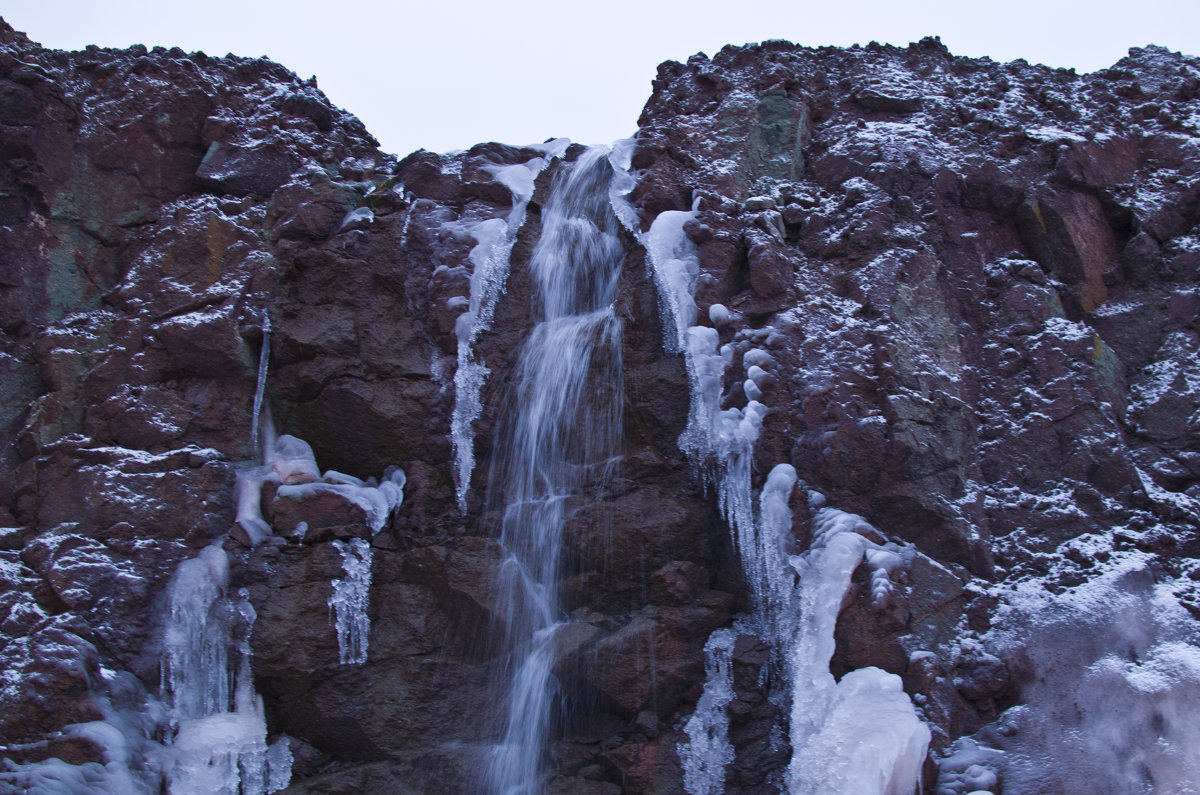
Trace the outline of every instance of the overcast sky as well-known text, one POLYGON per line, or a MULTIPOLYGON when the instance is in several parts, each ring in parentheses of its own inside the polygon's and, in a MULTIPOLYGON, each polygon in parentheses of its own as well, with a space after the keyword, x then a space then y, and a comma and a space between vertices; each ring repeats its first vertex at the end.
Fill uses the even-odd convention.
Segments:
POLYGON ((696 0, 668 3, 655 0, 609 0, 605 2, 436 0, 389 2, 312 2, 308 0, 208 0, 184 3, 177 0, 6 0, 0 13, 13 26, 46 46, 76 50, 90 43, 121 48, 133 44, 175 46, 211 54, 268 55, 305 78, 314 75, 332 102, 358 115, 387 150, 402 155, 420 147, 443 152, 492 139, 521 145, 563 135, 583 143, 606 142, 632 134, 658 63, 703 51, 712 56, 722 45, 783 38, 807 46, 865 44, 873 40, 901 45, 935 34, 956 54, 1007 60, 1019 58, 1088 72, 1113 64, 1131 47, 1154 43, 1190 54, 1200 54, 1200 0, 1044 0, 889 2, 882 0, 696 0))

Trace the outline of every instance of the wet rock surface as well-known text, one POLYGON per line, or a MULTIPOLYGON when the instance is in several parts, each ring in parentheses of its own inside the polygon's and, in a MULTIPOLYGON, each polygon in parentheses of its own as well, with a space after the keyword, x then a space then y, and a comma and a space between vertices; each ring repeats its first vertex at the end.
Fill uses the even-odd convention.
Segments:
MULTIPOLYGON (((495 321, 475 346, 490 371, 475 432, 476 467, 465 516, 456 506, 451 441, 457 322, 470 296, 472 225, 507 215, 514 199, 493 173, 544 153, 491 143, 453 154, 384 155, 358 121, 276 63, 162 49, 47 51, 0 23, 0 664, 0 742, 11 761, 101 762, 105 749, 60 731, 157 690, 165 586, 176 565, 233 528, 235 477, 258 463, 251 432, 259 356, 267 349, 266 403, 280 431, 308 440, 321 467, 368 479, 397 464, 408 473, 404 503, 376 533, 362 507, 328 493, 296 499, 270 491, 262 504, 279 537, 252 549, 225 542, 256 611, 254 675, 271 734, 290 736, 297 774, 289 792, 471 790, 500 731, 494 716, 505 665, 498 648, 496 516, 488 514, 488 472, 519 344, 530 324, 528 263, 555 163, 539 176, 495 321), (366 538, 373 551, 369 653, 364 664, 342 664, 328 599, 344 567, 333 541, 366 538)), ((697 247, 699 316, 732 348, 722 406, 745 406, 746 353, 766 352, 760 399, 769 409, 755 451, 754 488, 778 462, 792 463, 807 487, 909 549, 880 602, 863 566, 839 618, 834 675, 871 665, 900 676, 933 730, 935 752, 990 724, 1025 693, 1043 662, 988 645, 1003 586, 1034 581, 1054 595, 1098 578, 1109 560, 1136 553, 1187 608, 1200 616, 1200 327, 1199 62, 1150 47, 1095 75, 953 57, 934 39, 909 46, 810 50, 772 42, 661 65, 635 141, 633 203, 643 230, 664 210, 699 209, 686 231, 697 247)), ((555 641, 564 701, 552 748, 551 792, 682 792, 678 743, 704 683, 704 640, 749 604, 724 521, 676 443, 688 417, 688 379, 681 356, 664 352, 660 311, 641 247, 627 233, 617 310, 624 324, 624 454, 614 479, 573 513, 565 531, 562 600, 571 612, 555 641)), ((759 638, 743 633, 735 645, 729 792, 775 792, 789 752, 774 733, 786 711, 763 688, 774 665, 759 638)), ((796 511, 795 552, 810 538, 807 513, 796 511)))

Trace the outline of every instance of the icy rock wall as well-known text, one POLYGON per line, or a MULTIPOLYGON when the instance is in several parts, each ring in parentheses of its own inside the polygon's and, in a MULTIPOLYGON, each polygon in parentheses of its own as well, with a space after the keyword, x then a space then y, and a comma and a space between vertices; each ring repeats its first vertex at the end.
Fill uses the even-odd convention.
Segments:
MULTIPOLYGON (((177 564, 229 530, 236 463, 249 460, 263 316, 271 317, 269 404, 283 427, 308 439, 329 467, 364 476, 401 461, 411 477, 410 513, 373 540, 373 632, 368 663, 341 666, 326 599, 344 570, 329 538, 370 537, 364 510, 327 491, 288 500, 287 540, 231 550, 238 581, 249 583, 257 611, 255 674, 270 719, 304 741, 300 789, 469 789, 495 734, 460 716, 486 714, 486 668, 462 649, 496 624, 494 574, 503 560, 473 493, 462 513, 452 432, 458 315, 470 308, 474 224, 510 220, 514 193, 492 173, 548 154, 490 143, 445 156, 421 151, 401 160, 382 154, 356 119, 330 105, 314 85, 263 59, 217 58, 161 48, 54 53, 0 25, 0 92, 9 99, 0 138, 8 157, 0 233, 12 277, 0 292, 0 611, 1 741, 13 776, 46 762, 62 780, 144 767, 135 744, 90 742, 65 726, 94 725, 108 680, 157 681, 144 655, 162 593, 177 564)), ((953 787, 993 790, 1064 762, 1028 752, 1070 717, 1032 688, 1033 670, 1051 669, 1064 694, 1126 657, 1126 639, 1100 634, 1102 652, 1032 665, 1021 641, 990 642, 1005 625, 1050 643, 1006 605, 1018 584, 1060 596, 1104 575, 1108 559, 1137 551, 1189 617, 1200 609, 1197 540, 1197 346, 1196 59, 1151 46, 1094 75, 955 57, 929 39, 909 47, 802 48, 775 41, 662 65, 635 140, 612 151, 627 169, 608 185, 615 212, 634 235, 680 227, 668 255, 695 265, 694 318, 673 329, 698 331, 712 411, 765 405, 748 466, 750 489, 726 504, 750 506, 776 462, 788 461, 805 484, 940 563, 905 555, 891 576, 859 568, 835 628, 834 674, 873 667, 901 676, 932 729, 935 755, 966 734, 978 752, 953 787), (1011 745, 979 732, 1015 707, 1023 719, 1011 745)), ((603 496, 615 536, 564 585, 564 604, 586 606, 556 639, 604 666, 559 668, 574 696, 601 693, 601 738, 574 729, 546 750, 563 765, 550 785, 671 792, 682 780, 673 755, 703 676, 703 643, 741 594, 715 517, 674 444, 688 424, 686 365, 659 352, 627 358, 627 482, 603 496)), ((1128 706, 1139 727, 1113 741, 1170 786, 1172 752, 1190 730, 1172 716, 1173 692, 1188 694, 1186 667, 1167 641, 1149 647, 1120 679, 1139 682, 1128 706)), ((488 368, 473 448, 494 450, 502 392, 528 321, 529 287, 521 270, 471 357, 488 368)), ((728 788, 756 791, 782 764, 745 741, 776 717, 755 714, 758 692, 735 676, 728 788)), ((618 302, 629 351, 658 333, 660 291, 630 275, 618 302)), ((509 256, 518 271, 541 225, 524 223, 509 256)), ((576 535, 598 538, 603 509, 581 510, 576 535)), ((733 671, 757 675, 743 643, 733 671)), ((1087 621, 1066 611, 1059 635, 1087 621)))
POLYGON ((1192 707, 1200 695, 1200 654, 1195 624, 1166 584, 1156 583, 1146 555, 1132 552, 1111 560, 1100 577, 1056 595, 1030 586, 1012 588, 1004 597, 1005 621, 966 651, 995 659, 1017 655, 1028 670, 1028 683, 1021 695, 1021 704, 1004 712, 996 724, 958 742, 940 765, 938 795, 959 795, 968 791, 1015 792, 1068 789, 1085 776, 1100 791, 1136 793, 1194 793, 1200 785, 1200 761, 1193 752, 1200 734, 1200 718, 1192 707))
MULTIPOLYGON (((817 547, 788 563, 792 514, 787 502, 797 475, 790 463, 777 465, 766 479, 755 512, 750 481, 754 449, 767 407, 758 401, 773 359, 759 348, 743 353, 744 377, 737 385, 746 397, 745 407, 721 409, 724 370, 734 357, 730 345, 718 350, 719 334, 713 327, 692 325, 696 318, 695 292, 700 269, 694 247, 683 228, 697 213, 668 210, 658 215, 643 240, 662 301, 667 348, 684 352, 692 387, 688 426, 679 442, 701 477, 714 479, 721 511, 730 529, 752 597, 753 611, 747 626, 764 639, 784 661, 784 688, 790 691, 791 712, 788 730, 793 753, 789 769, 789 791, 800 793, 843 791, 897 795, 917 788, 931 734, 915 713, 898 677, 871 667, 853 671, 836 684, 828 666, 834 650, 834 627, 853 573, 863 558, 867 542, 851 529, 860 518, 827 509, 815 521, 817 547), (794 592, 789 581, 798 576, 794 592)), ((721 713, 729 700, 727 643, 706 646, 707 680, 701 702, 687 727, 689 742, 679 748, 687 781, 699 791, 717 791, 733 753, 727 741, 728 718, 721 713)), ((725 321, 725 307, 714 304, 709 317, 725 321)))

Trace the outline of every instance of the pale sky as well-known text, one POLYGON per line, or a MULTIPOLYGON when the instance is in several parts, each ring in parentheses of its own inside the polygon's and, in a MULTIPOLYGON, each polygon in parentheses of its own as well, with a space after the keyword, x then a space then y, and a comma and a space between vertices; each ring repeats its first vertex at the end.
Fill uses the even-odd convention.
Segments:
POLYGON ((211 0, 184 3, 173 0, 6 0, 0 14, 14 27, 50 48, 78 49, 90 43, 118 48, 138 43, 204 51, 210 55, 269 56, 305 78, 314 75, 333 103, 358 115, 387 151, 402 155, 421 147, 442 152, 489 140, 523 145, 562 135, 583 143, 605 143, 632 134, 659 62, 703 51, 712 55, 724 45, 783 38, 806 46, 866 44, 872 40, 900 45, 937 34, 953 53, 1006 61, 1018 58, 1088 72, 1113 64, 1131 47, 1153 43, 1200 55, 1200 0, 1008 0, 1004 2, 845 0, 732 0, 567 2, 563 0, 343 2, 300 0, 211 0))

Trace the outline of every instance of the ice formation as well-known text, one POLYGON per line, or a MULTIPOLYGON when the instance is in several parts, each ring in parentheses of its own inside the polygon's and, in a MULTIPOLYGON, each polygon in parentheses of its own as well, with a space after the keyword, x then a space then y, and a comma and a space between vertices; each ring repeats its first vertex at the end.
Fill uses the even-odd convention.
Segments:
POLYGON ((276 437, 268 422, 264 437, 271 442, 267 447, 263 465, 238 472, 235 497, 237 508, 236 522, 246 534, 251 545, 257 545, 273 534, 263 518, 261 504, 262 486, 268 482, 280 483, 279 496, 298 498, 321 490, 334 491, 363 508, 374 534, 380 531, 391 511, 398 507, 403 499, 404 471, 393 467, 386 472, 382 483, 369 485, 360 479, 334 472, 326 473, 323 481, 310 445, 302 439, 287 434, 276 437))
POLYGON ((264 313, 262 327, 262 338, 259 356, 256 384, 252 407, 251 441, 257 458, 261 458, 264 454, 265 446, 260 438, 260 426, 270 354, 270 337, 271 331, 269 315, 264 313))
POLYGON ((983 649, 1024 661, 1026 686, 1020 692, 1020 703, 972 737, 960 739, 940 764, 938 795, 961 795, 972 790, 995 791, 997 782, 1008 792, 1071 791, 1083 780, 1096 792, 1145 793, 1200 793, 1200 710, 1200 643, 1189 615, 1165 583, 1156 583, 1151 556, 1138 551, 1116 554, 1102 575, 1057 595, 1048 592, 1034 580, 1007 591, 996 628, 981 640, 983 649))
POLYGON ((281 485, 276 492, 279 499, 299 499, 322 492, 334 492, 362 509, 373 536, 381 531, 391 513, 403 503, 403 488, 406 482, 406 475, 402 469, 390 466, 381 482, 366 481, 330 470, 319 480, 290 485, 281 485))
POLYGON ((792 687, 790 732, 793 754, 788 773, 789 792, 806 795, 834 792, 852 792, 867 795, 907 795, 917 788, 931 736, 928 727, 918 718, 898 676, 870 667, 852 671, 836 682, 829 668, 835 645, 834 629, 855 569, 874 545, 858 532, 864 519, 829 507, 820 507, 814 518, 814 543, 808 551, 791 559, 799 578, 796 588, 799 615, 786 652, 787 674, 792 687))
POLYGON ((168 791, 176 795, 254 795, 286 786, 292 761, 285 745, 269 754, 262 701, 253 690, 249 636, 256 615, 244 591, 228 597, 228 557, 220 545, 212 545, 179 565, 168 588, 169 611, 163 640, 162 677, 163 698, 168 706, 171 730, 165 753, 164 767, 168 791))
POLYGON ((345 577, 334 580, 328 603, 336 628, 339 650, 339 661, 343 664, 363 664, 367 661, 370 622, 367 614, 372 573, 372 550, 366 539, 354 538, 347 542, 334 540, 333 544, 341 555, 345 577))
POLYGON ((504 291, 508 276, 510 254, 518 232, 525 221, 528 204, 533 196, 535 178, 554 159, 561 156, 569 144, 568 139, 558 139, 531 149, 539 150, 544 154, 521 164, 494 166, 489 169, 494 179, 510 190, 514 202, 506 219, 493 218, 479 222, 470 228, 469 233, 477 242, 469 254, 472 270, 467 310, 456 320, 457 350, 457 368, 454 379, 455 400, 451 421, 451 439, 455 450, 457 498, 461 511, 466 511, 466 498, 474 466, 473 425, 482 411, 480 392, 490 372, 484 363, 476 360, 474 346, 479 334, 490 328, 498 299, 504 291))
POLYGON ((7 758, 0 773, 0 791, 28 793, 32 795, 108 795, 112 793, 128 793, 132 795, 152 795, 161 791, 161 778, 157 770, 163 748, 151 740, 161 713, 161 706, 132 674, 101 668, 98 681, 92 683, 93 702, 103 719, 64 726, 62 733, 63 738, 80 738, 101 749, 103 761, 71 764, 56 757, 20 765, 7 758))
POLYGON ((733 699, 732 653, 735 636, 733 629, 718 629, 711 634, 705 646, 706 679, 703 692, 684 728, 688 741, 679 745, 678 752, 683 766, 685 790, 692 795, 721 795, 724 791, 725 769, 734 759, 734 751, 728 737, 729 723, 726 708, 733 699))
POLYGON ((553 678, 554 636, 562 622, 557 596, 562 531, 568 500, 589 485, 608 478, 622 432, 621 322, 613 306, 623 254, 607 189, 613 175, 606 148, 592 148, 558 172, 542 214, 543 232, 529 262, 535 296, 535 323, 520 351, 514 382, 514 416, 505 417, 493 492, 503 496, 501 541, 507 556, 500 570, 500 611, 507 629, 509 690, 500 710, 505 722, 504 738, 494 750, 483 789, 507 795, 541 792, 544 750, 556 685, 553 678))
MULTIPOLYGON (((731 346, 720 346, 717 330, 696 324, 697 308, 693 298, 700 266, 684 227, 697 213, 668 210, 658 215, 640 239, 647 252, 662 306, 667 349, 683 351, 692 388, 688 424, 678 443, 705 482, 715 483, 720 509, 729 526, 752 597, 753 611, 747 627, 768 642, 781 657, 791 703, 790 737, 793 749, 788 786, 793 793, 852 792, 868 795, 900 795, 916 788, 930 739, 929 729, 920 721, 897 676, 872 668, 853 671, 837 683, 829 670, 836 620, 853 573, 871 545, 853 529, 861 519, 825 507, 817 514, 815 547, 800 556, 788 557, 792 514, 787 502, 797 478, 793 466, 777 465, 767 477, 755 512, 751 478, 754 448, 767 408, 759 400, 774 360, 760 348, 742 354, 744 408, 721 408, 724 374, 735 358, 731 346)), ((702 699, 705 712, 680 749, 687 779, 700 791, 715 791, 730 753, 720 741, 721 700, 725 691, 719 645, 705 650, 709 676, 702 699)), ((729 321, 728 310, 722 305, 709 315, 713 323, 729 321)), ((886 572, 876 586, 886 590, 886 572)))

